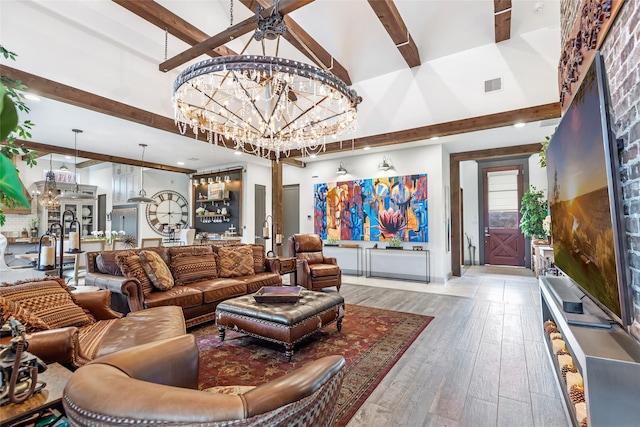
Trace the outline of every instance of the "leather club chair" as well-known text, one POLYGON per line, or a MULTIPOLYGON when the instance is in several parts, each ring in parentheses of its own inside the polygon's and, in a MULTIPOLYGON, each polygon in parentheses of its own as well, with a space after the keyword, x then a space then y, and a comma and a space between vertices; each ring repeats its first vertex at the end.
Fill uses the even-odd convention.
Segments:
POLYGON ((315 234, 294 234, 288 239, 289 249, 289 255, 298 259, 297 272, 297 284, 311 290, 318 290, 327 287, 335 286, 339 292, 342 283, 341 270, 337 263, 336 259, 332 257, 325 257, 323 254, 323 242, 319 235, 315 234))
POLYGON ((328 356, 314 361, 286 375, 255 387, 218 387, 198 391, 199 354, 194 336, 189 334, 127 349, 99 358, 77 370, 71 376, 64 390, 63 403, 70 425, 120 426, 143 425, 262 426, 334 426, 338 398, 344 373, 345 362, 343 356, 328 356))

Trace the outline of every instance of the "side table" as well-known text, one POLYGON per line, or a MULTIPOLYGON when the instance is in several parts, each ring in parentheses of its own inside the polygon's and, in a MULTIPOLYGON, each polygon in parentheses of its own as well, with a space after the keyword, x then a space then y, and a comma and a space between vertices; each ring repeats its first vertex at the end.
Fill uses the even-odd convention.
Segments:
POLYGON ((72 372, 58 363, 48 364, 46 371, 38 375, 38 378, 46 383, 45 388, 31 397, 21 404, 16 404, 10 403, 4 406, 0 407, 0 418, 3 426, 15 426, 30 425, 38 420, 46 410, 52 409, 56 409, 63 413, 62 400, 63 390, 72 372))
POLYGON ((292 283, 290 280, 290 285, 294 286, 297 285, 297 262, 296 258, 279 256, 277 257, 280 262, 280 266, 279 273, 282 276, 288 274, 293 274, 294 280, 292 283))

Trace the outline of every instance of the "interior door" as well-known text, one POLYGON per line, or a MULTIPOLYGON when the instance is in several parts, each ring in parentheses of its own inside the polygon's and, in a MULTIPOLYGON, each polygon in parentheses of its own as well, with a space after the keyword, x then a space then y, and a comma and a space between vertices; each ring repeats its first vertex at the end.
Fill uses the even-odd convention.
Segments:
POLYGON ((266 216, 266 189, 265 185, 255 184, 255 193, 254 197, 255 211, 254 225, 255 229, 255 243, 264 245, 266 251, 271 250, 269 242, 263 238, 263 227, 266 216))
POLYGON ((283 225, 284 227, 283 232, 284 236, 283 245, 283 255, 288 256, 288 238, 293 235, 300 232, 300 222, 299 217, 300 207, 299 184, 289 185, 283 186, 283 225))
POLYGON ((520 213, 520 202, 523 191, 523 166, 508 166, 484 169, 483 185, 484 189, 484 264, 516 266, 525 266, 524 236, 519 229, 520 213))

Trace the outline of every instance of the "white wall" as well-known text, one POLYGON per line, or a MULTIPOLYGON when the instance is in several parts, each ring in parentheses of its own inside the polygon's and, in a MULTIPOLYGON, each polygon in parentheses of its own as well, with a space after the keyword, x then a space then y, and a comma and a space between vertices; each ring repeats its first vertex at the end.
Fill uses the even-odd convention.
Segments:
POLYGON ((261 230, 257 232, 255 229, 255 185, 258 184, 266 186, 265 211, 267 215, 272 214, 271 208, 272 204, 271 168, 252 164, 247 166, 246 171, 243 175, 243 196, 242 219, 243 236, 242 241, 245 243, 254 243, 257 233, 261 234, 261 230))
POLYGON ((460 180, 463 191, 463 226, 466 236, 464 236, 464 245, 462 249, 464 253, 465 264, 470 264, 467 236, 471 239, 472 245, 476 247, 474 262, 477 266, 479 260, 478 258, 480 242, 479 229, 479 205, 478 182, 478 165, 476 161, 464 161, 460 163, 460 180))
MULTIPOLYGON (((448 155, 440 144, 381 153, 366 154, 364 150, 361 155, 343 159, 316 161, 307 164, 305 168, 283 165, 283 185, 300 184, 300 203, 299 212, 301 233, 313 233, 314 185, 318 183, 360 179, 378 177, 426 173, 428 186, 428 213, 429 227, 428 236, 429 242, 423 244, 430 252, 431 278, 432 282, 443 282, 450 273, 450 254, 446 252, 446 234, 444 210, 444 185, 449 185, 448 155), (384 156, 390 160, 394 168, 385 172, 377 169, 384 156), (341 160, 348 171, 346 175, 337 176, 335 172, 341 160)), ((378 242, 358 241, 364 247, 371 247, 378 242)), ((411 247, 412 243, 405 243, 405 247, 411 247)))

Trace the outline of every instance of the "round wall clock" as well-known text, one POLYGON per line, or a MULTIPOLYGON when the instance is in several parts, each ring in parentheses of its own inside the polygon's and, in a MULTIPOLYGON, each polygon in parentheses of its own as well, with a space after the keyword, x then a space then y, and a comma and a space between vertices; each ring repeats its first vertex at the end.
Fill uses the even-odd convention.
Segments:
POLYGON ((158 192, 151 197, 157 204, 147 204, 146 209, 146 218, 149 225, 156 233, 166 237, 171 237, 171 230, 178 228, 185 228, 188 224, 188 216, 189 210, 187 198, 176 192, 171 190, 164 190, 158 192))

